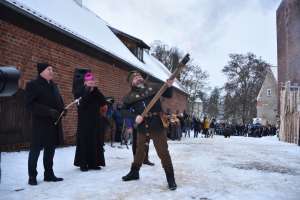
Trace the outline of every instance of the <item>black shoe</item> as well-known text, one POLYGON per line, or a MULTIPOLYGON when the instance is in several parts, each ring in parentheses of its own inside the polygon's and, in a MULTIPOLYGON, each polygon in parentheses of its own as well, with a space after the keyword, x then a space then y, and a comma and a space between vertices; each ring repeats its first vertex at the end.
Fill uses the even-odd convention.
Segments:
POLYGON ((135 167, 131 167, 131 169, 129 173, 125 176, 122 177, 122 180, 125 181, 138 180, 139 178, 139 168, 135 167))
POLYGON ((81 166, 80 169, 83 173, 84 172, 88 171, 88 167, 84 166, 81 166))
POLYGON ((177 188, 177 184, 174 182, 176 181, 169 183, 168 184, 168 188, 171 190, 176 190, 177 188))
POLYGON ((143 163, 143 164, 151 166, 152 166, 156 165, 148 160, 145 160, 143 163))
POLYGON ((55 177, 57 176, 54 175, 50 176, 46 176, 44 177, 44 181, 49 182, 56 182, 63 181, 63 178, 55 177))
POLYGON ((33 186, 38 184, 37 183, 36 177, 29 177, 28 184, 33 186))
POLYGON ((166 176, 168 184, 168 188, 171 190, 175 190, 177 189, 177 185, 175 181, 174 174, 174 172, 170 172, 172 173, 166 173, 166 176))
POLYGON ((99 166, 95 166, 93 167, 88 167, 88 169, 95 170, 101 170, 101 167, 99 166))

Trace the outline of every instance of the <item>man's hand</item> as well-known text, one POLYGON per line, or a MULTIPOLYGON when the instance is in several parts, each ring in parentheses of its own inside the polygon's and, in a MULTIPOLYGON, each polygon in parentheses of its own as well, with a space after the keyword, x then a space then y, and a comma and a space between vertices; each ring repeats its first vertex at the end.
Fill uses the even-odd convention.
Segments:
POLYGON ((96 87, 96 82, 94 81, 86 81, 85 84, 86 86, 91 87, 91 88, 96 87))
POLYGON ((166 82, 169 88, 170 87, 173 85, 174 81, 174 79, 170 80, 172 79, 168 79, 166 82))
POLYGON ((60 114, 57 110, 53 109, 52 109, 49 110, 50 114, 50 115, 53 120, 57 120, 60 115, 60 114))
POLYGON ((64 118, 67 114, 68 111, 65 107, 63 110, 63 116, 64 118))
POLYGON ((136 124, 139 124, 143 122, 143 117, 140 115, 138 115, 135 120, 136 124))

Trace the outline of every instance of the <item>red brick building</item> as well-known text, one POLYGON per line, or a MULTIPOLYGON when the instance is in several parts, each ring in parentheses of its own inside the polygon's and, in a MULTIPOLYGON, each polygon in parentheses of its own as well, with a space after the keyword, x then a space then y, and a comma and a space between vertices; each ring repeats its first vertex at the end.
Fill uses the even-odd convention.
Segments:
POLYGON ((300 0, 283 0, 280 5, 277 11, 277 43, 278 65, 278 82, 279 86, 290 80, 292 84, 300 84, 300 0))
POLYGON ((282 1, 277 11, 277 31, 278 73, 278 77, 280 104, 280 124, 279 139, 288 142, 300 145, 300 103, 299 105, 300 99, 300 0, 282 0, 282 1))
MULTIPOLYGON (((122 36, 113 33, 109 27, 95 14, 71 0, 60 1, 56 0, 35 2, 31 0, 5 0, 0 2, 0 66, 16 66, 21 72, 21 78, 19 82, 19 91, 12 97, 0 99, 0 144, 2 149, 27 146, 30 139, 31 129, 30 124, 31 120, 29 114, 24 107, 24 88, 27 82, 37 76, 36 63, 41 62, 48 62, 53 65, 56 72, 55 81, 58 85, 66 104, 73 100, 72 89, 73 73, 76 68, 81 67, 90 68, 96 76, 99 88, 107 96, 114 96, 118 103, 129 90, 129 86, 126 81, 128 70, 138 69, 149 75, 151 81, 162 82, 171 74, 160 62, 147 53, 148 46, 140 40, 124 33, 122 36), (128 49, 125 44, 132 44, 132 49, 128 49)), ((63 122, 64 128, 64 139, 66 144, 74 144, 77 124, 77 113, 76 108, 72 108, 63 122)), ((162 101, 171 109, 183 111, 187 105, 187 95, 178 82, 173 86, 175 87, 174 98, 162 101)))

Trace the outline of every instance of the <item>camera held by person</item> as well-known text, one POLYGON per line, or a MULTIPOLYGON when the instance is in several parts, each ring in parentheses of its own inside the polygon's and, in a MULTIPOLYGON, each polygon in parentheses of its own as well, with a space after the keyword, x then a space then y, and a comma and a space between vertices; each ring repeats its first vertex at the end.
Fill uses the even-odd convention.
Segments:
POLYGON ((18 89, 18 81, 20 76, 20 72, 14 67, 8 67, 4 66, 6 67, 0 67, 0 97, 4 97, 11 96, 16 93, 16 92, 18 89))

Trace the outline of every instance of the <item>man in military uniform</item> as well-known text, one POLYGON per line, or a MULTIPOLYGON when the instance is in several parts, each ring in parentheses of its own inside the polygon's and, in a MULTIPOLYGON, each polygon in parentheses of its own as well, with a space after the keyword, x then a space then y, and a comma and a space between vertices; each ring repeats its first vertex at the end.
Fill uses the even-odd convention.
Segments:
MULTIPOLYGON (((137 71, 131 71, 128 76, 128 81, 131 85, 131 90, 128 95, 124 97, 123 113, 124 117, 133 117, 137 126, 137 148, 133 163, 132 163, 130 172, 125 176, 122 177, 123 181, 135 180, 139 179, 139 171, 145 157, 145 142, 148 146, 147 139, 148 135, 153 141, 153 143, 158 155, 161 160, 162 165, 165 171, 169 189, 174 191, 177 187, 174 176, 174 172, 172 163, 168 148, 166 132, 165 128, 163 126, 160 116, 162 110, 160 101, 158 100, 144 119, 141 114, 145 108, 160 88, 160 84, 146 84, 141 74, 137 71)), ((171 98, 172 94, 171 86, 174 80, 167 80, 168 88, 162 96, 171 98)))

